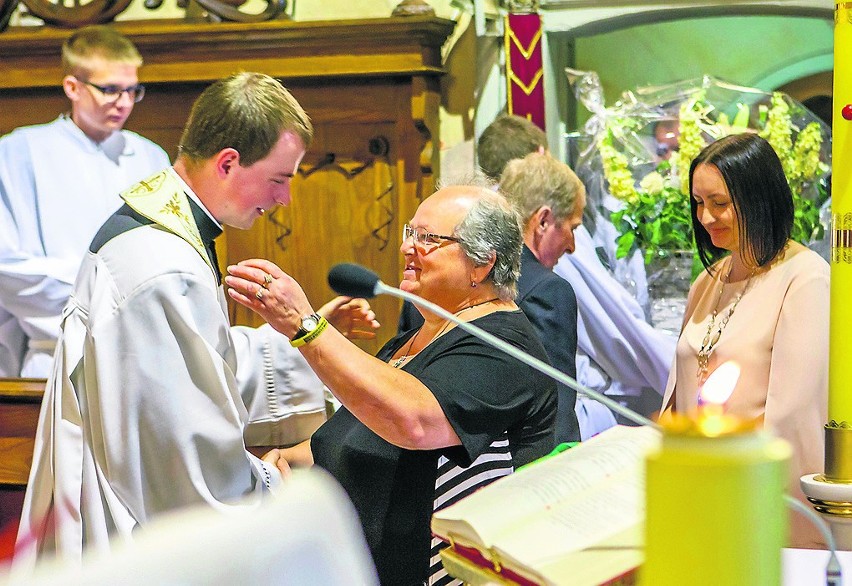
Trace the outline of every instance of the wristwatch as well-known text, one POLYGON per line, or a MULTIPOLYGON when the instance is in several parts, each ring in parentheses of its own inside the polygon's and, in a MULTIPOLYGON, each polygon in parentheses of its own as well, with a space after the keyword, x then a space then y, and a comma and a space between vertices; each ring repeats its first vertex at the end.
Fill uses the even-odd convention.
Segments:
POLYGON ((309 334, 317 328, 322 317, 315 313, 301 317, 301 325, 294 335, 293 340, 299 339, 309 334))
POLYGON ((291 346, 298 348, 299 347, 310 342, 322 333, 328 325, 328 321, 323 317, 315 313, 301 317, 301 325, 290 342, 291 346))

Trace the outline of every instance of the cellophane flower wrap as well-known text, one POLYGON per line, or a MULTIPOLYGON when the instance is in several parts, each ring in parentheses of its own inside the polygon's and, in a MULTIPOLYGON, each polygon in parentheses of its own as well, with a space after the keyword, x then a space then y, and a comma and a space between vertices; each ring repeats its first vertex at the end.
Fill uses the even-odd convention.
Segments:
POLYGON ((689 169, 692 161, 706 145, 727 135, 744 132, 756 132, 770 143, 779 156, 794 197, 795 217, 792 238, 806 244, 823 237, 824 227, 820 220, 820 206, 827 197, 826 178, 830 171, 830 128, 801 104, 785 94, 732 85, 708 76, 665 86, 641 88, 624 94, 612 107, 604 108, 602 91, 596 73, 568 70, 576 98, 593 113, 583 129, 590 138, 576 165, 589 193, 589 202, 613 222, 616 233, 616 258, 624 258, 637 249, 642 252, 646 264, 677 251, 692 250, 694 246, 688 193, 689 169))

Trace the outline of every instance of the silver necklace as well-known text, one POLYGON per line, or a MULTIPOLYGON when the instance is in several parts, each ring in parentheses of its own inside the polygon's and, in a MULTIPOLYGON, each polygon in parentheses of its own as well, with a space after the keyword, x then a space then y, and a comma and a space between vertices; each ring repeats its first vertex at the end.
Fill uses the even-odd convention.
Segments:
MULTIPOLYGON (((413 336, 406 349, 404 354, 399 357, 390 364, 394 368, 399 368, 410 356, 411 350, 415 341, 422 329, 422 326, 413 336)), ((489 303, 500 299, 496 297, 473 304, 463 308, 454 314, 457 317, 466 311, 475 307, 489 303)), ((444 333, 449 326, 451 322, 447 319, 444 324, 437 334, 430 339, 426 346, 430 344, 444 333)))
POLYGON ((698 367, 697 372, 698 384, 700 385, 706 380, 708 373, 709 360, 719 341, 723 332, 740 301, 748 288, 755 271, 750 273, 743 289, 739 292, 732 305, 717 324, 716 320, 724 286, 729 279, 733 266, 733 258, 724 280, 720 280, 720 284, 714 309, 708 327, 697 355, 698 367), (714 325, 716 328, 714 333, 714 325))
POLYGON ((394 368, 399 368, 404 361, 409 357, 409 354, 414 343, 419 334, 422 330, 422 327, 413 335, 411 341, 406 349, 404 354, 397 358, 391 365, 394 368))

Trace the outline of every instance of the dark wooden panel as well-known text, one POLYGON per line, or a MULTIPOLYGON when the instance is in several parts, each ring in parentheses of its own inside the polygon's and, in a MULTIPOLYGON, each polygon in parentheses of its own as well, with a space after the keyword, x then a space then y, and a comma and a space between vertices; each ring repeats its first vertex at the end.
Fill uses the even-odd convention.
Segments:
POLYGON ((22 487, 26 486, 28 475, 32 460, 34 440, 45 381, 40 379, 0 379, 0 486, 7 488, 22 487))

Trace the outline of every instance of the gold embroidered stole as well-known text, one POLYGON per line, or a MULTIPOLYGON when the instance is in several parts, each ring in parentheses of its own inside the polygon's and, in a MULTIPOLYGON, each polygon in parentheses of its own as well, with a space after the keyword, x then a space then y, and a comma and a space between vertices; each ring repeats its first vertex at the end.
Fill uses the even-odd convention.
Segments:
POLYGON ((120 194, 121 198, 135 211, 188 242, 201 256, 212 271, 216 274, 216 270, 212 265, 191 210, 189 199, 184 190, 183 186, 170 169, 166 169, 146 179, 139 182, 120 194))

